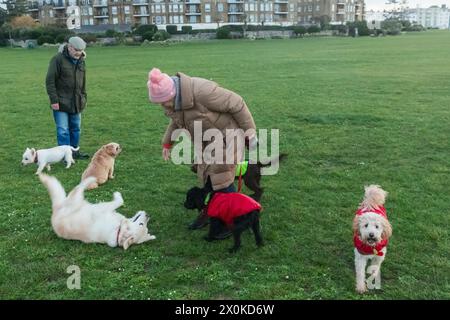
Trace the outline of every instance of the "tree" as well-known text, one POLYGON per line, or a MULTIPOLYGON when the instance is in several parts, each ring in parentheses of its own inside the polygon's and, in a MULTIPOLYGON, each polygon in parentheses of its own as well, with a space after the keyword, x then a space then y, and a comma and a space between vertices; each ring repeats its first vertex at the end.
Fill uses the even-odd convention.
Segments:
POLYGON ((27 10, 27 4, 26 0, 7 0, 3 3, 6 4, 6 9, 8 17, 8 21, 10 21, 14 18, 25 14, 27 10))
POLYGON ((406 20, 407 16, 408 2, 408 0, 387 0, 386 4, 388 9, 384 10, 384 17, 387 19, 406 20))
POLYGON ((36 27, 36 23, 33 18, 32 18, 29 16, 16 16, 18 17, 14 17, 11 22, 11 26, 15 29, 26 28, 31 28, 36 27))
POLYGON ((381 25, 382 30, 386 31, 387 34, 392 35, 396 35, 400 34, 402 28, 402 24, 398 21, 398 19, 393 18, 391 19, 387 19, 382 22, 381 25))
POLYGON ((7 11, 4 9, 0 7, 0 27, 6 22, 7 18, 7 11))

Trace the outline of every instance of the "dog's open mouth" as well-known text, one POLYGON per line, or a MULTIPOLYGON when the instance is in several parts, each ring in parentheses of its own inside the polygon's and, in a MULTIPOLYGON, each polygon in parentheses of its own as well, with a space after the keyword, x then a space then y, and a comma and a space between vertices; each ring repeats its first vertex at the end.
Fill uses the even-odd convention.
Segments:
POLYGON ((377 243, 377 239, 375 238, 370 237, 368 238, 367 239, 367 243, 370 245, 375 245, 377 243))

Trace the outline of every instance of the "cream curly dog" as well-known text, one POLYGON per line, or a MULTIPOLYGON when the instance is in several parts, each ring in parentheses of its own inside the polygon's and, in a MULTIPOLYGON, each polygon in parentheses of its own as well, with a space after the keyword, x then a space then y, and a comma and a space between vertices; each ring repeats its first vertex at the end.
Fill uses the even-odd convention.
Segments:
MULTIPOLYGON (((388 241, 392 234, 392 228, 388 220, 385 208, 384 207, 385 199, 388 193, 376 185, 365 186, 365 196, 359 207, 353 220, 355 264, 356 274, 356 292, 363 293, 367 291, 366 278, 365 279, 367 261, 372 260, 368 270, 372 279, 375 279, 375 284, 380 284, 380 267, 386 256, 388 241)), ((368 284, 372 280, 368 278, 368 284)))

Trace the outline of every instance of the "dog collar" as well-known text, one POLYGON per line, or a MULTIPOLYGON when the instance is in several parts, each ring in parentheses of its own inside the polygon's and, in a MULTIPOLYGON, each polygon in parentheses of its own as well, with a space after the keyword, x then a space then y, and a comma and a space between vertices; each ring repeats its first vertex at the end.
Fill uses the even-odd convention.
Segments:
POLYGON ((38 154, 36 150, 35 155, 34 163, 38 163, 38 154))
POLYGON ((121 225, 119 225, 119 228, 117 232, 116 241, 118 247, 119 245, 119 238, 121 227, 121 225))

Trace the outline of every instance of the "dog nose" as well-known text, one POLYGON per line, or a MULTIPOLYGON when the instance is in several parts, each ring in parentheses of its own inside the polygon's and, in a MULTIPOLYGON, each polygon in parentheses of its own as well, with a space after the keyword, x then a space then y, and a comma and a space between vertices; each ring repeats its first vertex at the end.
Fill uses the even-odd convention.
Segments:
POLYGON ((369 233, 369 237, 372 238, 374 237, 374 233, 369 233))

